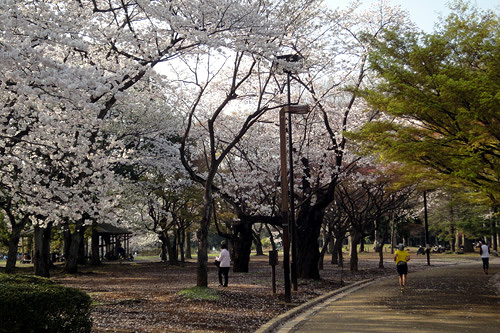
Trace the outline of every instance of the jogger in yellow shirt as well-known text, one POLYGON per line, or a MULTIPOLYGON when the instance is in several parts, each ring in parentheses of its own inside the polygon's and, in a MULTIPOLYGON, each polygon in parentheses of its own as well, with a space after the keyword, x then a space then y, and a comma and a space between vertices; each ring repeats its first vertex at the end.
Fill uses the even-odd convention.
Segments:
POLYGON ((401 290, 402 291, 403 291, 406 285, 407 276, 408 270, 407 262, 410 260, 410 256, 408 252, 404 250, 404 246, 403 244, 399 244, 398 249, 395 253, 394 260, 396 264, 397 270, 399 277, 399 282, 401 290))

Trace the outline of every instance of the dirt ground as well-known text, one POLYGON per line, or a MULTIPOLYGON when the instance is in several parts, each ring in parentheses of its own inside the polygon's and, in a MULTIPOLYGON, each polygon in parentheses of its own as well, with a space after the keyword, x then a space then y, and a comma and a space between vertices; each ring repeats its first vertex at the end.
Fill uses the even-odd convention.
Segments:
MULTIPOLYGON (((390 258, 390 254, 386 254, 385 269, 378 268, 378 260, 373 253, 360 255, 359 271, 351 272, 347 269, 332 265, 325 261, 325 268, 320 272, 322 279, 318 281, 299 280, 297 291, 292 291, 292 306, 283 302, 283 272, 281 266, 276 266, 277 294, 272 294, 271 271, 267 257, 251 257, 250 273, 229 273, 229 288, 222 288, 218 286, 216 266, 209 267, 209 287, 215 289, 220 297, 220 301, 208 301, 188 299, 178 295, 179 291, 196 285, 196 262, 189 262, 183 267, 169 266, 161 262, 146 262, 106 263, 97 267, 82 267, 77 275, 67 275, 54 271, 52 279, 64 285, 78 288, 90 294, 94 301, 94 306, 92 312, 94 332, 253 332, 264 323, 295 306, 321 295, 356 281, 395 274, 395 270, 390 258)), ((412 261, 411 270, 418 270, 426 268, 426 261, 422 258, 412 261)), ((447 259, 438 264, 452 263, 453 259, 447 259)), ((437 262, 433 258, 434 266, 437 262)))

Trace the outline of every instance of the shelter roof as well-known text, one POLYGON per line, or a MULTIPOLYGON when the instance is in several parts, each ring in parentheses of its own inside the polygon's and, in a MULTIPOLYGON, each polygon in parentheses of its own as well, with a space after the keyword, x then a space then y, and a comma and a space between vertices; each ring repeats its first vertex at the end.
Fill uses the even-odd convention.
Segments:
POLYGON ((96 232, 99 234, 132 234, 132 232, 124 228, 121 228, 108 223, 99 223, 96 228, 96 232))

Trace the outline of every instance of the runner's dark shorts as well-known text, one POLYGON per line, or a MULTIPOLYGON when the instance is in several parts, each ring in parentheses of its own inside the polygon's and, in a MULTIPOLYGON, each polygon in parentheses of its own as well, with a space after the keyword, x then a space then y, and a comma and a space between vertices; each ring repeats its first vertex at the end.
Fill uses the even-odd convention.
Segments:
POLYGON ((407 275, 408 271, 408 267, 406 262, 401 261, 397 263, 397 271, 399 275, 399 276, 406 275, 407 275))

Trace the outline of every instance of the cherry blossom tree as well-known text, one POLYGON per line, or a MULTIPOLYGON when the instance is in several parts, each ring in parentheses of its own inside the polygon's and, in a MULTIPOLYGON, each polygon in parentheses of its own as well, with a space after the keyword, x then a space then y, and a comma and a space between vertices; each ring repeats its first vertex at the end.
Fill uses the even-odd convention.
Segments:
MULTIPOLYGON (((378 21, 369 21, 372 15, 367 13, 355 15, 352 8, 345 12, 338 11, 330 14, 327 21, 311 8, 293 22, 293 40, 286 50, 302 55, 305 60, 300 64, 304 70, 293 76, 302 86, 299 92, 293 91, 294 103, 303 102, 311 104, 316 110, 308 117, 297 117, 293 129, 294 141, 299 143, 293 150, 296 167, 300 167, 296 177, 295 200, 299 202, 298 225, 302 237, 297 240, 299 251, 299 274, 303 277, 319 278, 318 263, 319 257, 317 243, 324 210, 332 200, 339 174, 349 169, 349 163, 359 157, 345 153, 347 148, 343 131, 357 126, 368 120, 371 115, 362 113, 365 106, 359 99, 358 92, 366 77, 367 40, 361 38, 368 30, 374 37, 387 24, 400 24, 404 21, 401 13, 388 8, 382 8, 378 21), (310 26, 305 22, 312 17, 316 18, 310 26)), ((217 191, 221 188, 226 200, 233 203, 240 219, 254 217, 250 221, 263 222, 263 216, 271 217, 276 211, 276 204, 281 197, 276 190, 279 172, 279 155, 276 123, 277 117, 268 111, 239 138, 235 136, 241 132, 235 131, 233 125, 221 126, 213 130, 216 120, 227 125, 228 118, 222 113, 217 113, 204 124, 196 128, 205 128, 209 132, 206 146, 199 147, 198 151, 207 153, 204 175, 200 181, 206 181, 206 172, 221 171, 212 183, 217 182, 217 191), (223 149, 217 145, 226 128, 232 131, 230 137, 221 140, 228 147, 234 143, 234 149, 223 149), (214 160, 218 161, 215 169, 210 169, 214 160), (222 159, 225 153, 226 161, 222 159)), ((275 95, 266 92, 265 97, 269 96, 282 105, 286 104, 286 77, 278 70, 273 73, 275 95)), ((201 138, 196 142, 204 142, 201 138)))
POLYGON ((366 107, 360 95, 360 89, 370 83, 370 74, 366 62, 369 49, 369 40, 378 38, 383 29, 396 25, 404 27, 408 25, 405 15, 397 8, 390 7, 381 1, 376 7, 366 11, 353 7, 343 11, 337 10, 331 14, 332 28, 328 33, 323 52, 315 53, 309 48, 303 47, 304 58, 310 61, 307 75, 294 75, 304 89, 303 95, 308 97, 315 109, 302 128, 295 131, 297 135, 294 141, 298 142, 294 159, 297 163, 296 190, 298 205, 296 233, 306 236, 296 238, 297 258, 297 276, 304 278, 319 278, 318 262, 320 257, 317 245, 325 210, 335 198, 335 190, 340 181, 339 176, 348 171, 354 161, 359 164, 358 157, 350 151, 344 132, 356 128, 371 119, 370 113, 363 112, 366 107))
MULTIPOLYGON (((294 115, 292 127, 294 145, 292 150, 295 173, 294 199, 298 204, 296 232, 302 236, 294 238, 297 254, 297 273, 300 278, 319 278, 318 266, 320 255, 317 245, 325 210, 333 201, 341 175, 348 172, 353 162, 361 163, 358 156, 350 152, 344 132, 359 126, 371 118, 371 114, 363 112, 366 107, 361 98, 359 91, 370 77, 366 65, 370 38, 377 38, 382 29, 390 26, 407 24, 401 11, 387 6, 382 2, 375 10, 362 12, 354 6, 342 11, 325 11, 326 17, 312 11, 306 13, 306 17, 315 17, 315 25, 297 24, 295 38, 288 51, 301 56, 303 60, 293 68, 292 78, 299 83, 292 83, 292 103, 305 103, 312 106, 313 112, 307 117, 294 115)), ((243 140, 244 144, 238 144, 230 175, 226 175, 226 190, 234 195, 240 193, 239 202, 245 201, 245 208, 258 206, 270 213, 276 208, 269 199, 265 206, 263 198, 280 198, 280 194, 273 191, 279 178, 277 136, 270 138, 271 133, 277 134, 276 121, 268 113, 259 125, 260 129, 243 140), (250 157, 255 152, 259 154, 252 163, 250 157), (266 128, 264 121, 270 123, 266 128), (227 179, 233 177, 230 184, 227 179)), ((286 104, 286 76, 276 71, 274 77, 282 102, 286 104)))
MULTIPOLYGON (((249 40, 245 40, 245 48, 230 52, 225 50, 185 60, 186 67, 182 74, 179 67, 170 69, 180 74, 183 84, 197 86, 199 92, 190 108, 186 130, 181 147, 183 163, 193 179, 202 184, 205 188, 204 201, 205 207, 200 229, 198 233, 199 247, 198 252, 198 285, 203 286, 207 285, 206 254, 207 245, 206 240, 212 214, 213 195, 214 191, 219 192, 220 188, 218 171, 237 144, 268 111, 277 110, 286 104, 286 96, 283 92, 282 85, 276 81, 275 70, 281 71, 284 65, 283 61, 276 61, 277 56, 294 49, 294 44, 303 39, 311 38, 308 32, 321 27, 323 7, 321 1, 277 1, 264 4, 259 11, 265 13, 264 21, 272 28, 266 36, 257 43, 249 40), (225 127, 226 115, 232 113, 236 115, 237 109, 239 118, 237 125, 225 127), (203 169, 193 165, 194 159, 203 162, 203 169), (192 76, 185 77, 190 71, 192 76)), ((314 47, 316 43, 309 43, 309 47, 314 47)), ((251 242, 251 229, 246 228, 249 233, 251 242)), ((243 183, 242 187, 252 187, 243 183)), ((240 209, 239 205, 235 205, 236 210, 240 209)))
MULTIPOLYGON (((45 228, 62 221, 71 221, 73 234, 70 253, 75 253, 79 246, 81 229, 90 221, 107 219, 106 214, 116 201, 109 195, 116 186, 111 166, 115 161, 109 150, 118 150, 121 144, 113 137, 104 136, 100 126, 111 120, 118 102, 131 87, 148 77, 152 69, 159 64, 189 53, 202 55, 209 48, 229 46, 243 49, 269 39, 267 26, 263 25, 265 12, 260 1, 244 3, 237 1, 115 1, 108 2, 47 0, 28 3, 16 1, 3 2, 0 6, 0 57, 3 67, 0 79, 2 110, 1 119, 1 181, 2 195, 13 202, 33 218, 36 233, 42 234, 45 228)), ((48 275, 48 268, 43 259, 48 257, 37 240, 35 258, 35 272, 40 275, 48 275)), ((71 272, 76 270, 76 260, 68 258, 65 268, 71 272)))

